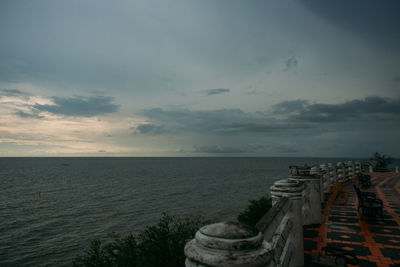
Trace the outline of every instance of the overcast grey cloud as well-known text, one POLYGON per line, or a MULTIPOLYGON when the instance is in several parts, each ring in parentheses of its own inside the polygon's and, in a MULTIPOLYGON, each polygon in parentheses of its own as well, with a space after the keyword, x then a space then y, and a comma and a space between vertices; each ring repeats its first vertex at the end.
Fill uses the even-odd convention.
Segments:
POLYGON ((16 89, 0 89, 0 97, 3 96, 10 96, 23 97, 27 97, 31 95, 30 93, 24 92, 20 90, 16 89))
POLYGON ((266 116, 261 113, 247 113, 239 109, 231 109, 203 111, 184 109, 177 109, 167 110, 156 108, 142 111, 138 113, 148 119, 149 124, 141 124, 136 129, 137 133, 155 135, 161 134, 190 133, 210 135, 217 134, 217 135, 246 134, 267 134, 271 132, 281 131, 289 129, 302 129, 310 127, 303 123, 294 123, 288 122, 282 123, 271 117, 266 116))
POLYGON ((40 119, 44 117, 42 116, 41 116, 34 112, 30 113, 24 112, 20 110, 19 110, 15 112, 15 116, 16 115, 22 118, 31 118, 40 119))
POLYGON ((85 153, 89 149, 95 155, 103 150, 111 155, 179 155, 179 151, 191 151, 196 155, 203 153, 254 155, 332 155, 341 156, 370 153, 369 149, 399 155, 398 138, 400 131, 398 106, 400 97, 398 63, 400 59, 400 2, 396 0, 378 1, 372 0, 336 1, 304 0, 297 1, 187 0, 122 0, 117 3, 104 0, 70 1, 36 0, 2 0, 0 7, 0 125, 16 136, 27 134, 40 136, 50 130, 54 136, 65 135, 69 143, 59 143, 51 136, 46 144, 18 143, 9 136, 0 140, 7 143, 4 153, 18 151, 56 155, 62 148, 65 153, 85 153))
POLYGON ((285 62, 285 66, 284 71, 288 71, 288 70, 296 68, 298 64, 298 60, 296 56, 295 55, 291 57, 285 62))
POLYGON ((211 89, 205 90, 206 95, 210 96, 211 95, 221 94, 230 92, 230 89, 224 88, 220 88, 216 89, 211 89))
POLYGON ((284 114, 288 115, 290 120, 308 122, 324 123, 325 122, 335 122, 358 119, 370 120, 372 115, 376 116, 373 118, 385 119, 400 120, 400 99, 387 99, 375 96, 374 97, 370 97, 360 100, 354 100, 339 104, 327 104, 311 103, 305 100, 284 101, 274 106, 273 114, 284 114))
POLYGON ((77 116, 90 117, 98 115, 102 115, 116 112, 119 108, 119 106, 113 103, 113 97, 98 96, 86 97, 78 96, 70 98, 56 97, 52 97, 55 105, 46 105, 36 104, 32 107, 39 111, 44 111, 59 115, 70 116, 77 116))
MULTIPOLYGON (((260 153, 264 152, 270 148, 270 147, 265 145, 243 144, 238 144, 234 146, 208 145, 203 146, 199 145, 195 145, 194 148, 196 153, 220 154, 243 154, 260 153)), ((285 152, 293 152, 293 150, 288 150, 285 152)))
POLYGON ((388 0, 383 3, 378 1, 370 0, 356 0, 350 1, 342 0, 330 1, 308 0, 301 0, 302 4, 323 18, 341 29, 351 32, 358 35, 379 47, 383 46, 387 49, 395 50, 399 50, 400 38, 400 34, 396 27, 400 24, 400 18, 397 11, 400 9, 400 2, 395 0, 388 0))

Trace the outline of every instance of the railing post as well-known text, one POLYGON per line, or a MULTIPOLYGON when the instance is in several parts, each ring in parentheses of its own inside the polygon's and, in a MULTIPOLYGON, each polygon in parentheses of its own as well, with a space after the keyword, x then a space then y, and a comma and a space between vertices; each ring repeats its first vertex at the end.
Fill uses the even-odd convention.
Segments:
POLYGON ((374 172, 373 166, 371 165, 369 165, 369 172, 372 173, 374 172))
POLYGON ((272 259, 271 245, 266 241, 264 241, 264 236, 256 228, 233 222, 222 222, 204 226, 196 232, 195 238, 187 243, 184 250, 186 258, 185 267, 207 267, 211 266, 220 267, 225 267, 229 266, 238 267, 243 267, 247 266, 252 267, 268 266, 272 259))
POLYGON ((325 195, 329 194, 330 190, 330 185, 331 187, 330 180, 330 175, 329 166, 326 164, 324 163, 320 165, 320 167, 322 171, 323 186, 323 190, 325 195))
POLYGON ((340 182, 345 180, 346 176, 345 167, 343 163, 344 162, 338 162, 337 165, 337 181, 341 181, 340 182))
POLYGON ((362 169, 361 167, 361 163, 358 161, 356 161, 355 166, 355 171, 356 175, 360 173, 361 173, 362 169))
POLYGON ((303 234, 302 202, 303 191, 305 187, 303 182, 300 182, 287 179, 283 179, 275 182, 271 187, 271 194, 273 205, 277 203, 281 197, 288 197, 290 201, 290 208, 288 214, 290 220, 291 220, 293 225, 290 236, 288 237, 285 254, 283 254, 284 260, 289 267, 296 267, 304 265, 304 257, 303 234))
POLYGON ((348 171, 349 176, 348 179, 354 179, 356 177, 355 170, 355 163, 352 161, 348 161, 347 165, 348 171))
POLYGON ((330 163, 328 164, 330 171, 330 183, 331 185, 335 183, 336 183, 337 179, 337 172, 336 165, 332 163, 330 163))
POLYGON ((319 178, 320 182, 320 202, 323 203, 325 202, 324 187, 324 185, 322 173, 323 173, 321 167, 320 169, 319 165, 314 165, 310 170, 310 175, 314 175, 314 176, 319 178))
POLYGON ((289 174, 288 179, 294 181, 300 182, 304 182, 305 188, 303 192, 302 201, 302 211, 303 225, 320 224, 322 220, 321 201, 321 196, 320 177, 312 175, 303 175, 294 171, 290 171, 289 174))

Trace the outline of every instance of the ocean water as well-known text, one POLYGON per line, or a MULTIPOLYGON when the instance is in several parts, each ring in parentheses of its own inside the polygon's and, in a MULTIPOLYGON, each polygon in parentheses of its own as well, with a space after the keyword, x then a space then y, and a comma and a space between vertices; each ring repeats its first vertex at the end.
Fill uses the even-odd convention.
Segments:
POLYGON ((136 233, 148 225, 156 224, 162 212, 177 216, 201 215, 208 219, 217 221, 232 220, 247 206, 248 200, 255 199, 269 192, 270 185, 276 180, 286 178, 289 165, 313 164, 327 162, 337 162, 342 159, 302 158, 0 158, 0 266, 69 266, 74 257, 89 247, 90 241, 96 238, 105 239, 112 231, 119 234, 136 233))

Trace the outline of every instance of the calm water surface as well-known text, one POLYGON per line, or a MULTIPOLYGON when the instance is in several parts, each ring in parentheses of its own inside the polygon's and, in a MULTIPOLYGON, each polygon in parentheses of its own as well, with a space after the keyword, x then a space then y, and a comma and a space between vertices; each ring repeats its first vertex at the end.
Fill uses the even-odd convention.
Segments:
POLYGON ((327 162, 338 162, 338 159, 284 158, 0 158, 0 266, 58 266, 69 265, 74 257, 88 247, 93 238, 105 239, 112 231, 121 234, 139 231, 148 225, 156 223, 163 212, 180 216, 197 214, 216 221, 235 219, 238 213, 246 207, 248 200, 257 198, 269 191, 269 187, 275 180, 286 178, 288 166, 292 164, 309 164, 327 162))

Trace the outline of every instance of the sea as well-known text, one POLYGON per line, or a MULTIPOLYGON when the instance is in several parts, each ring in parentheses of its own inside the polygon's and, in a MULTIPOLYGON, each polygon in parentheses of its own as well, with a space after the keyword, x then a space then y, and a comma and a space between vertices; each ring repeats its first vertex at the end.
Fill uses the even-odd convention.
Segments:
POLYGON ((203 158, 0 158, 0 266, 70 266, 74 258, 86 250, 94 239, 107 240, 112 232, 121 235, 139 232, 147 226, 157 223, 163 212, 180 217, 191 215, 200 215, 211 221, 235 220, 238 214, 246 208, 249 200, 256 199, 268 193, 273 182, 287 177, 289 165, 315 164, 344 161, 350 159, 326 158, 252 158, 222 157, 212 158, 203 158))

